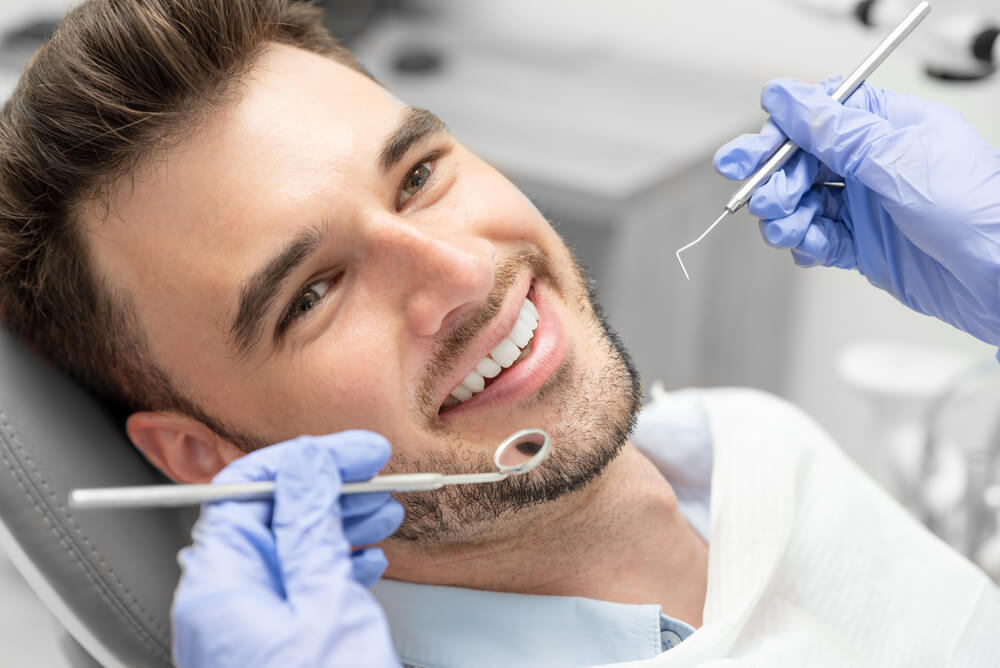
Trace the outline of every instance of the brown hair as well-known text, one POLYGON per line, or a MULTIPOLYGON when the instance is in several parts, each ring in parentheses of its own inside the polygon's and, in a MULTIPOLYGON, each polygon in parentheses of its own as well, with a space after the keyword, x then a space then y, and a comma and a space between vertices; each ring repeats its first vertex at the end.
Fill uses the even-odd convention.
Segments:
POLYGON ((179 140, 194 118, 229 102, 236 86, 268 43, 283 43, 321 54, 364 73, 362 66, 323 28, 318 7, 288 0, 90 0, 69 13, 49 41, 34 56, 0 115, 0 310, 6 325, 40 353, 94 391, 128 410, 174 410, 196 417, 223 436, 247 448, 262 445, 217 423, 184 394, 151 357, 130 295, 111 290, 92 265, 75 212, 84 201, 104 202, 112 183, 142 167, 154 153, 179 140))

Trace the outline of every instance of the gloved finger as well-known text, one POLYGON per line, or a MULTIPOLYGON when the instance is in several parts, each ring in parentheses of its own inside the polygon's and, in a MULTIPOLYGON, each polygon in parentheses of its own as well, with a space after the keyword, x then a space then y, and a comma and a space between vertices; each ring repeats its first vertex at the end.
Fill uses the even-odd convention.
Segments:
POLYGON ((332 434, 317 436, 302 436, 254 451, 232 462, 216 475, 213 482, 224 483, 269 480, 273 480, 282 460, 288 453, 286 448, 300 443, 316 441, 335 443, 334 447, 338 450, 338 460, 343 479, 348 481, 365 480, 372 477, 385 465, 391 453, 391 446, 383 436, 366 430, 349 430, 332 434))
POLYGON ((888 121, 866 110, 840 104, 833 100, 821 85, 812 85, 789 79, 779 79, 768 83, 762 94, 762 104, 777 126, 803 149, 816 156, 838 174, 865 182, 866 159, 875 146, 891 141, 894 129, 888 121))
POLYGON ((835 76, 829 77, 817 83, 817 85, 825 91, 828 95, 832 96, 836 89, 840 86, 844 79, 843 75, 837 75, 835 76))
POLYGON ((846 226, 842 223, 818 215, 807 229, 802 241, 794 250, 793 255, 800 266, 806 266, 801 263, 808 260, 810 266, 818 264, 843 268, 853 268, 856 262, 853 238, 846 226))
POLYGON ((773 122, 767 121, 758 134, 744 134, 729 142, 717 150, 713 159, 714 166, 720 175, 733 180, 743 180, 753 173, 787 138, 773 122))
MULTIPOLYGON (((286 455, 286 448, 312 437, 301 437, 296 439, 273 445, 253 451, 233 461, 220 471, 212 480, 212 484, 224 484, 274 480, 282 457, 286 455)), ((257 501, 223 502, 207 504, 202 508, 202 517, 214 517, 219 525, 243 526, 247 522, 236 517, 245 513, 252 516, 254 522, 270 526, 273 506, 270 500, 257 501)))
MULTIPOLYGON (((224 593, 253 592, 266 599, 278 598, 282 588, 275 542, 270 527, 272 516, 272 502, 263 501, 222 501, 204 504, 192 532, 193 544, 180 553, 179 560, 183 574, 175 596, 174 608, 181 611, 224 593)), ((280 453, 278 447, 272 446, 251 453, 231 463, 216 476, 212 483, 230 483, 273 479, 276 464, 280 453)))
POLYGON ((376 492, 374 493, 352 494, 342 494, 340 498, 341 513, 345 520, 349 518, 362 516, 370 514, 375 511, 387 502, 390 498, 390 492, 376 492))
MULTIPOLYGON (((274 480, 283 457, 289 456, 289 449, 314 438, 310 436, 302 436, 297 438, 253 451, 237 459, 229 464, 212 479, 213 484, 223 484, 274 480)), ((207 504, 202 512, 218 518, 217 523, 244 524, 235 518, 233 514, 251 513, 256 522, 271 525, 272 502, 268 500, 260 501, 241 501, 234 505, 222 503, 207 504)))
MULTIPOLYGON (((788 137, 768 118, 759 133, 744 134, 721 147, 716 151, 713 161, 716 170, 724 177, 735 180, 744 180, 754 173, 788 137)), ((843 78, 839 76, 827 79, 818 84, 830 94, 841 84, 843 78)))
POLYGON ((398 529, 403 519, 404 511, 400 503, 394 500, 388 500, 375 511, 367 515, 345 519, 344 524, 344 535, 351 546, 363 546, 376 543, 388 537, 398 529))
MULTIPOLYGON (((870 112, 884 119, 891 119, 894 127, 904 127, 926 123, 930 116, 944 114, 949 115, 957 113, 954 108, 925 98, 874 87, 864 81, 848 98, 842 105, 870 112)), ((843 76, 834 76, 816 84, 831 96, 843 81, 843 76)))
POLYGON ((253 592, 243 590, 224 597, 216 597, 183 607, 175 605, 171 617, 174 663, 179 668, 218 666, 246 666, 261 665, 261 648, 259 639, 265 638, 272 647, 296 641, 294 629, 289 627, 290 614, 283 601, 274 602, 262 599, 253 592))
POLYGON ((206 594, 253 586, 273 591, 280 590, 280 575, 277 571, 277 554, 273 535, 270 530, 272 507, 271 501, 219 501, 204 504, 199 518, 192 530, 193 545, 181 552, 179 558, 184 574, 182 584, 193 584, 192 589, 206 594))
POLYGON ((784 217, 795 211, 804 195, 809 192, 819 171, 819 163, 815 157, 799 151, 782 169, 776 172, 752 194, 748 209, 751 214, 761 219, 766 220, 784 217))
POLYGON ((920 97, 875 87, 863 82, 843 105, 848 107, 868 111, 884 119, 891 119, 893 126, 899 128, 928 123, 928 119, 944 114, 949 115, 961 113, 952 107, 920 97))
POLYGON ((212 483, 232 483, 273 480, 283 453, 283 448, 287 445, 299 441, 300 439, 293 440, 255 450, 231 462, 213 478, 212 483))
MULTIPOLYGON (((176 652, 183 650, 178 665, 202 665, 188 662, 192 657, 203 654, 209 645, 216 647, 238 639, 227 633, 230 629, 241 629, 243 633, 260 620, 267 619, 272 625, 280 623, 279 617, 287 611, 273 538, 266 524, 245 521, 237 517, 235 524, 225 517, 221 523, 206 522, 205 513, 194 528, 194 544, 181 551, 178 558, 182 573, 171 607, 176 652)), ((240 502, 227 502, 235 506, 240 502)))
POLYGON ((287 597, 298 610, 324 599, 329 601, 337 598, 350 575, 350 546, 343 533, 341 513, 338 501, 341 481, 337 455, 351 441, 315 438, 304 440, 287 449, 289 455, 283 458, 276 479, 272 528, 275 538, 280 569, 287 597))
POLYGON ((760 228, 762 236, 769 245, 780 248, 794 248, 799 246, 805 237, 807 231, 814 219, 822 211, 823 205, 821 194, 811 189, 802 199, 798 208, 786 216, 760 221, 760 228))
POLYGON ((230 530, 242 531, 249 526, 261 527, 264 531, 270 526, 273 509, 272 502, 268 500, 247 500, 245 501, 224 501, 210 502, 203 505, 199 521, 202 525, 210 525, 227 535, 230 530))
POLYGON ((179 553, 178 560, 182 570, 182 576, 174 596, 174 607, 180 609, 200 605, 203 600, 217 598, 222 594, 254 595, 275 603, 280 602, 281 581, 273 545, 267 546, 260 541, 250 540, 242 542, 216 536, 213 540, 197 539, 193 545, 186 548, 179 553))
POLYGON ((316 437, 321 440, 330 439, 335 440, 336 456, 341 476, 344 481, 353 481, 366 480, 377 474, 386 464, 391 454, 391 447, 387 439, 379 434, 364 430, 350 430, 327 436, 316 437))
POLYGON ((352 576, 355 581, 366 587, 370 587, 381 577, 388 565, 384 552, 381 548, 365 548, 352 553, 351 560, 352 576))
POLYGON ((802 254, 795 249, 791 249, 791 253, 794 262, 798 267, 809 268, 820 265, 820 264, 815 258, 810 255, 802 254))

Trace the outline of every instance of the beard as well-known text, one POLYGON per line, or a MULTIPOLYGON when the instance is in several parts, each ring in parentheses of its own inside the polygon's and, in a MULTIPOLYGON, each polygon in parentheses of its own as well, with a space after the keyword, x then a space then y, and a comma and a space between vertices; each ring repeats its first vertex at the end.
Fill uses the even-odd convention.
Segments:
MULTIPOLYGON (((574 284, 560 291, 589 324, 585 332, 598 342, 600 364, 585 367, 571 354, 534 397, 521 405, 525 408, 543 407, 548 415, 546 427, 554 446, 545 462, 529 473, 489 484, 451 486, 428 492, 397 495, 406 512, 403 524, 390 540, 426 545, 440 545, 466 542, 503 530, 497 520, 513 516, 525 509, 554 501, 585 488, 619 455, 635 425, 641 402, 639 373, 616 332, 611 327, 597 299, 594 283, 581 263, 573 258, 574 284)), ((459 435, 446 432, 436 421, 437 407, 433 405, 433 391, 447 366, 445 360, 455 357, 495 316, 509 287, 528 265, 537 277, 553 280, 546 258, 526 253, 514 256, 498 268, 493 292, 480 312, 469 317, 437 350, 428 366, 418 396, 422 413, 429 415, 428 426, 451 445, 444 454, 429 453, 406 457, 394 455, 386 469, 395 472, 431 471, 449 474, 495 470, 490 456, 472 450, 459 435)))
MULTIPOLYGON (((431 491, 396 496, 406 511, 402 526, 389 540, 425 545, 441 545, 465 542, 504 530, 500 521, 528 508, 551 502, 585 488, 619 455, 635 425, 641 402, 639 373, 616 332, 611 328, 597 298, 594 282, 580 262, 570 254, 572 284, 563 287, 552 273, 548 258, 525 252, 508 259, 497 268, 494 286, 483 307, 456 326, 432 355, 417 391, 417 414, 424 416, 425 428, 448 445, 441 452, 404 456, 395 453, 381 473, 433 472, 456 474, 496 470, 490 456, 472 447, 458 434, 449 432, 438 423, 435 390, 455 359, 497 315, 511 286, 527 267, 538 278, 548 281, 585 320, 584 334, 597 342, 599 364, 584 367, 571 353, 535 396, 522 404, 524 408, 543 407, 547 413, 546 428, 554 445, 547 459, 529 473, 488 484, 451 486, 431 491)), ((192 414, 247 453, 282 440, 235 430, 202 411, 192 414)))

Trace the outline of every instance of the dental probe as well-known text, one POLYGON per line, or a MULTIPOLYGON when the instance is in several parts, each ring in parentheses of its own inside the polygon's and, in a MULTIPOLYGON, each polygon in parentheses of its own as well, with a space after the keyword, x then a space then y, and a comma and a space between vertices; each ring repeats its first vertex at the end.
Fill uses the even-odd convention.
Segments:
MULTIPOLYGON (((931 2, 924 0, 918 4, 842 83, 831 96, 838 103, 844 103, 857 89, 913 31, 931 11, 931 2)), ((754 191, 764 183, 792 157, 799 147, 790 140, 786 140, 757 171, 740 186, 725 205, 723 213, 695 240, 676 251, 676 257, 687 279, 691 280, 681 257, 681 253, 699 243, 729 214, 734 214, 749 202, 754 191)))
MULTIPOLYGON (((420 473, 380 475, 363 482, 349 482, 341 485, 340 494, 353 494, 377 492, 409 492, 435 490, 448 485, 489 483, 502 481, 510 475, 519 475, 534 469, 549 455, 552 445, 549 435, 541 429, 523 429, 512 434, 499 445, 494 454, 494 464, 498 470, 494 472, 467 474, 420 473)), ((69 505, 73 508, 177 507, 223 500, 265 500, 274 497, 275 481, 259 481, 241 483, 177 484, 85 489, 74 489, 69 496, 69 505)))

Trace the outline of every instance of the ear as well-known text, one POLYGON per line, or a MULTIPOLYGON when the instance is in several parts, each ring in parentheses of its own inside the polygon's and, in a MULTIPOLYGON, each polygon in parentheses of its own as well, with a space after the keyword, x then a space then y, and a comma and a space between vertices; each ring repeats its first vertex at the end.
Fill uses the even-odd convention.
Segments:
POLYGON ((173 412, 141 411, 131 415, 126 422, 126 430, 130 439, 149 461, 174 481, 184 483, 208 483, 222 468, 245 453, 202 423, 190 417, 173 412))

